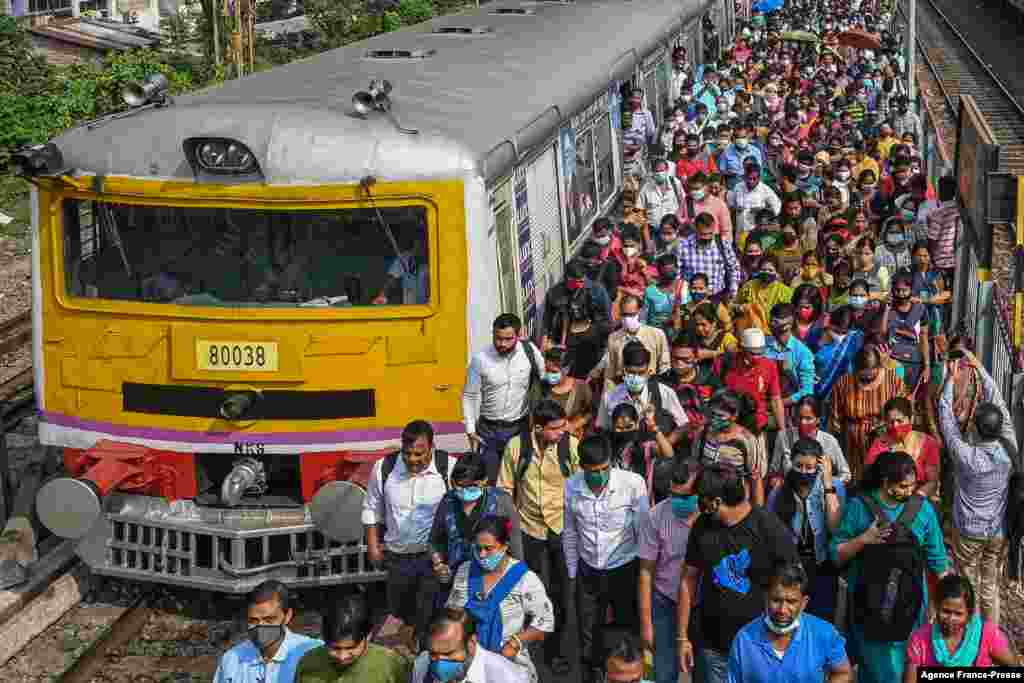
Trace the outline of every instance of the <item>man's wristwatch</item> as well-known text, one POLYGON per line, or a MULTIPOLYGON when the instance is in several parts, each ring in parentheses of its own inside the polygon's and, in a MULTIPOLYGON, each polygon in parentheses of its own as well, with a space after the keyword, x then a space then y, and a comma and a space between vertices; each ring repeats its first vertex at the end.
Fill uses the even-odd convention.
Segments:
POLYGON ((836 494, 837 496, 837 491, 836 487, 832 486, 824 489, 824 493, 827 494, 836 494))

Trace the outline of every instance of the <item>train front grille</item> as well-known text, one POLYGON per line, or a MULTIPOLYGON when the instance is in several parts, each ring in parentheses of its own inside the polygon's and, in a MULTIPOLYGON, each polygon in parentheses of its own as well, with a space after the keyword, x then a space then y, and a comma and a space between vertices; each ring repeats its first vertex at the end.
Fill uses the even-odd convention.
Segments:
POLYGON ((277 528, 253 529, 217 528, 209 524, 164 523, 155 520, 107 513, 106 555, 101 562, 91 561, 87 555, 83 557, 98 574, 233 593, 248 591, 261 581, 273 578, 299 588, 383 580, 385 573, 372 568, 367 559, 365 545, 361 543, 342 544, 328 539, 310 525, 292 525, 284 529, 277 528))

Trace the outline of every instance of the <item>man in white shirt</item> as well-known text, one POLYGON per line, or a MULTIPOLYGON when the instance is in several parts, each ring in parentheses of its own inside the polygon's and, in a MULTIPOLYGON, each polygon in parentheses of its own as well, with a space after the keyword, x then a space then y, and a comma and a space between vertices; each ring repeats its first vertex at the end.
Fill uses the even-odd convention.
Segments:
POLYGON ((305 653, 324 644, 320 640, 294 633, 287 628, 294 615, 289 589, 282 582, 271 580, 262 583, 249 594, 247 612, 248 638, 234 646, 222 655, 213 679, 214 683, 292 683, 295 679, 297 666, 305 653))
POLYGON ((674 431, 666 437, 674 444, 678 440, 682 429, 688 422, 686 414, 674 390, 660 382, 651 380, 654 375, 650 368, 650 352, 641 342, 630 342, 623 350, 622 356, 623 370, 623 382, 604 392, 596 420, 596 426, 603 430, 611 430, 613 426, 611 415, 619 404, 628 402, 634 405, 639 415, 645 415, 651 408, 657 413, 664 412, 671 416, 675 424, 674 431), (657 395, 653 394, 654 389, 658 391, 657 395))
POLYGON ((476 625, 472 617, 462 609, 445 608, 430 624, 427 650, 419 654, 415 662, 410 683, 423 683, 427 681, 442 683, 529 683, 530 677, 527 669, 497 653, 489 651, 480 646, 476 634, 476 625))
POLYGON ((522 321, 514 314, 503 314, 497 317, 492 327, 494 345, 475 354, 469 365, 462 400, 464 422, 467 436, 473 448, 481 451, 486 465, 489 485, 495 485, 500 467, 501 457, 509 440, 523 431, 529 414, 532 391, 539 383, 544 360, 540 350, 530 342, 520 339, 522 321))
POLYGON ((576 603, 583 678, 584 683, 595 679, 603 663, 595 658, 593 631, 602 623, 611 606, 616 624, 638 626, 637 583, 638 526, 650 509, 644 477, 632 472, 611 467, 611 445, 602 435, 586 438, 579 446, 581 471, 565 483, 565 523, 562 538, 569 580, 577 579, 576 603))
POLYGON ((762 176, 761 165, 750 162, 744 164, 743 182, 738 184, 727 193, 727 203, 735 212, 736 239, 739 240, 741 235, 755 229, 757 212, 763 209, 770 209, 774 215, 778 216, 781 211, 781 201, 775 192, 767 185, 761 181, 762 176))
POLYGON ((647 225, 644 229, 644 237, 645 247, 648 252, 653 252, 654 245, 653 238, 664 216, 669 214, 677 215, 684 200, 685 193, 681 183, 670 170, 669 162, 663 158, 658 158, 653 163, 653 174, 644 184, 641 189, 635 207, 645 210, 647 225))
POLYGON ((422 638, 430 619, 439 585, 433 569, 429 539, 436 510, 449 487, 448 479, 451 463, 447 453, 434 449, 434 433, 430 424, 424 421, 413 421, 403 429, 401 452, 387 455, 373 466, 367 486, 367 493, 362 513, 362 522, 366 530, 368 556, 372 563, 385 566, 388 573, 386 584, 389 613, 404 623, 404 640, 415 646, 415 638, 422 638), (381 525, 386 531, 381 541, 381 525))

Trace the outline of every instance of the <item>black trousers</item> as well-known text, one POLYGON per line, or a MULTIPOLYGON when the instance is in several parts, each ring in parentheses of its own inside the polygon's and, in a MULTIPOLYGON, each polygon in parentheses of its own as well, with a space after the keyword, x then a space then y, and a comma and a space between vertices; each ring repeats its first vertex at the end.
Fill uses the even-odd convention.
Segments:
POLYGON ((598 661, 602 653, 595 652, 595 634, 605 623, 608 607, 612 608, 614 623, 619 626, 638 627, 637 587, 638 583, 638 562, 634 560, 619 568, 608 570, 595 569, 580 560, 576 582, 576 601, 582 669, 585 681, 588 671, 603 667, 603 662, 598 661))
POLYGON ((434 615, 435 601, 440 585, 433 571, 430 553, 399 554, 386 552, 385 556, 387 571, 387 597, 389 612, 403 621, 406 625, 415 627, 416 636, 422 640, 426 638, 430 623, 434 615))
POLYGON ((539 577, 546 589, 554 609, 555 621, 555 631, 546 637, 544 643, 544 658, 549 662, 556 657, 568 657, 573 650, 568 638, 569 634, 568 621, 571 610, 572 592, 562 545, 561 534, 556 534, 548 530, 546 539, 539 540, 523 532, 522 537, 524 560, 530 570, 539 577))

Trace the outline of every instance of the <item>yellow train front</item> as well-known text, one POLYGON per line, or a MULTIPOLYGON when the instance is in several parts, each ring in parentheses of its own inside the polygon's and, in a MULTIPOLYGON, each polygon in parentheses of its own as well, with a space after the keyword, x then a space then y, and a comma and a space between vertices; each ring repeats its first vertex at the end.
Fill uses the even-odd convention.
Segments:
POLYGON ((712 2, 527 3, 470 10, 171 101, 158 77, 126 94, 134 109, 80 127, 18 158, 34 183, 34 351, 41 442, 63 449, 66 475, 45 484, 36 499, 40 519, 59 536, 79 539, 78 553, 97 574, 238 593, 269 577, 302 587, 379 579, 366 562, 359 513, 369 464, 396 446, 402 426, 415 418, 431 421, 440 447, 464 447, 460 397, 467 359, 490 342, 490 321, 505 309, 535 321, 539 303, 596 216, 611 205, 621 187, 613 83, 646 81, 651 109, 664 111, 671 47, 681 44, 700 55, 700 21, 710 10, 725 35, 727 11, 712 2))

